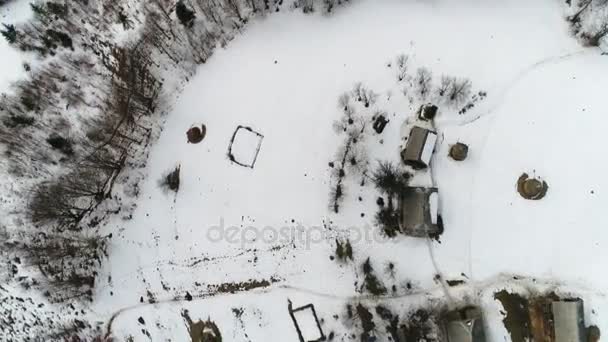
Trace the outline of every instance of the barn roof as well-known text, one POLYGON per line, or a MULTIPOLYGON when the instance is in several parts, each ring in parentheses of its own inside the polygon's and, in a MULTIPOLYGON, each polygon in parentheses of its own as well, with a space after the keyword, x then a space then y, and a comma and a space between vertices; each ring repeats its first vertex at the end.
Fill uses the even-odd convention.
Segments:
POLYGON ((406 146, 402 154, 403 161, 407 164, 419 168, 423 168, 429 165, 435 145, 437 137, 436 133, 427 129, 415 125, 411 130, 408 138, 406 146))
POLYGON ((404 233, 412 236, 423 237, 439 232, 439 228, 437 224, 438 206, 437 188, 408 187, 402 193, 400 197, 401 222, 404 233))

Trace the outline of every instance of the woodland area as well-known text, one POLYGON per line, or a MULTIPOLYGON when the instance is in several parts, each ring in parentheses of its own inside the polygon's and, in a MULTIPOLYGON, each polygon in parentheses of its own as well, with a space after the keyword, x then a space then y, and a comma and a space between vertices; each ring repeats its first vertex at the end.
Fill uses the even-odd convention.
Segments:
MULTIPOLYGON (((100 224, 107 215, 120 213, 128 218, 130 207, 122 204, 125 197, 137 197, 139 177, 132 172, 145 166, 148 146, 160 132, 160 115, 172 104, 173 92, 163 88, 166 76, 178 75, 178 82, 192 76, 197 65, 205 63, 217 47, 226 45, 252 18, 287 9, 300 9, 306 13, 317 11, 332 12, 335 6, 348 0, 300 0, 284 4, 284 0, 198 0, 188 1, 156 0, 128 3, 104 0, 87 1, 46 1, 30 4, 35 18, 24 24, 3 23, 1 34, 15 48, 38 55, 41 61, 37 66, 23 65, 30 77, 13 86, 13 92, 0 97, 0 140, 10 176, 19 181, 29 195, 24 198, 19 212, 29 223, 15 227, 2 227, 3 256, 9 261, 5 278, 16 281, 26 289, 34 288, 45 294, 48 300, 56 303, 85 302, 91 300, 97 271, 103 260, 111 233, 101 234, 100 224), (122 32, 130 32, 130 39, 122 40, 117 37, 122 32)), ((66 334, 86 333, 89 326, 75 321, 60 329, 66 334)))

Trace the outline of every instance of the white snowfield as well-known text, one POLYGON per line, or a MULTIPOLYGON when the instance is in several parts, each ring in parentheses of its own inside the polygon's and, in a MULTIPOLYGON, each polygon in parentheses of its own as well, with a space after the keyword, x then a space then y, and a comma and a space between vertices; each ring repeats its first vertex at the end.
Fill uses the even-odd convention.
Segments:
MULTIPOLYGON (((190 338, 181 311, 187 309, 194 320, 209 318, 217 323, 225 341, 297 341, 297 334, 287 310, 288 298, 297 307, 313 303, 326 335, 332 330, 341 336, 349 329, 342 322, 346 303, 384 304, 403 317, 416 308, 430 304, 473 302, 483 307, 490 341, 509 340, 492 291, 505 288, 530 291, 537 286, 584 298, 587 322, 608 331, 608 278, 603 272, 608 260, 608 234, 603 216, 608 198, 608 159, 604 150, 608 121, 605 101, 608 78, 608 58, 594 49, 584 49, 569 35, 560 3, 552 0, 524 1, 435 1, 361 0, 340 8, 331 17, 285 11, 251 23, 226 49, 219 49, 188 84, 178 100, 150 154, 146 180, 141 185, 139 204, 132 219, 114 218, 103 230, 113 235, 108 257, 98 278, 93 311, 102 322, 114 316, 110 333, 121 341, 132 335, 135 341, 186 341, 190 338), (358 178, 347 179, 345 199, 338 215, 329 210, 330 166, 343 139, 331 127, 342 114, 337 98, 359 81, 380 95, 372 109, 386 110, 390 121, 382 134, 365 137, 371 168, 380 160, 399 162, 400 125, 417 110, 418 103, 410 103, 397 82, 394 60, 399 53, 409 54, 413 69, 424 66, 432 70, 435 83, 443 73, 471 79, 474 90, 488 91, 488 97, 462 116, 453 108, 442 108, 435 125, 439 135, 431 165, 433 177, 439 190, 439 209, 446 229, 440 243, 400 236, 389 241, 379 235, 374 219, 379 193, 370 183, 360 187, 358 178), (249 142, 261 146, 253 168, 242 167, 228 160, 229 140, 240 124, 264 135, 263 142, 249 135, 249 142), (522 199, 516 191, 516 180, 522 172, 541 177, 550 185, 546 198, 536 202, 522 199), (379 300, 359 293, 364 276, 360 265, 369 257, 377 275, 393 295, 379 300), (213 286, 251 281, 271 281, 270 287, 236 293, 215 294, 213 286), (158 183, 161 176, 181 164, 181 184, 178 194, 163 192, 158 183), (354 261, 342 264, 333 259, 336 237, 351 239, 354 261), (447 157, 449 146, 459 141, 470 145, 468 160, 458 163, 447 157), (187 144, 186 132, 195 122, 207 126, 206 138, 199 144, 187 144), (446 290, 433 279, 437 273, 445 279, 468 279, 468 285, 446 290), (394 276, 387 274, 387 264, 394 263, 394 276), (241 308, 244 313, 239 318, 232 310, 241 308), (524 280, 511 280, 516 273, 524 280)), ((250 162, 257 147, 249 145, 239 140, 238 152, 250 162)), ((0 62, 21 65, 1 47, 0 62)), ((14 78, 3 66, 0 84, 14 78)))
MULTIPOLYGON (((31 61, 33 57, 24 54, 10 47, 4 37, 0 36, 0 94, 9 91, 10 84, 23 78, 25 74, 23 63, 27 61, 31 61)), ((0 23, 13 24, 25 21, 31 16, 31 11, 29 6, 23 1, 14 1, 0 7, 0 23)), ((5 28, 0 25, 0 30, 5 28)))

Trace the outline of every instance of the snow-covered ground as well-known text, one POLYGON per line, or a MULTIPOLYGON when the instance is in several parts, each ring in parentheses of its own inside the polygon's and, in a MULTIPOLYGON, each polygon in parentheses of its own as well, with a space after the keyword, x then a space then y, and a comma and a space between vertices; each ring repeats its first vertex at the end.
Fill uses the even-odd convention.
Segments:
MULTIPOLYGON (((550 0, 465 1, 445 0, 431 1, 361 0, 339 9, 331 16, 284 11, 253 22, 224 49, 218 50, 186 87, 166 121, 162 135, 151 150, 146 179, 141 185, 138 206, 132 217, 117 216, 102 229, 114 235, 97 285, 93 310, 101 321, 112 317, 112 333, 121 341, 131 334, 137 341, 188 340, 188 331, 181 314, 186 309, 194 320, 212 318, 218 325, 226 341, 297 341, 297 335, 287 311, 288 298, 297 306, 314 303, 325 332, 345 330, 343 321, 332 316, 343 313, 345 304, 358 301, 386 305, 402 316, 421 305, 468 301, 486 308, 490 341, 508 339, 492 291, 503 288, 528 289, 535 286, 584 297, 588 322, 608 332, 608 301, 604 292, 608 282, 600 269, 608 260, 608 235, 602 231, 601 212, 608 188, 602 138, 608 126, 601 107, 608 81, 598 76, 608 72, 608 58, 593 49, 584 49, 569 35, 560 3, 550 0), (369 134, 363 142, 372 168, 378 159, 399 162, 400 125, 411 116, 419 103, 410 102, 396 76, 395 56, 408 53, 413 76, 417 67, 429 67, 437 83, 442 73, 471 79, 474 90, 487 91, 488 97, 462 116, 454 109, 442 108, 436 123, 439 136, 431 172, 440 194, 440 210, 446 227, 440 243, 403 236, 388 240, 379 234, 374 220, 379 192, 368 182, 362 187, 354 177, 346 183, 345 200, 338 215, 328 208, 332 162, 343 140, 331 126, 342 114, 337 98, 360 81, 379 95, 376 104, 362 112, 386 111, 390 121, 382 135, 369 134), (545 199, 534 203, 520 198, 514 185, 522 171, 542 177, 550 186, 545 199), (392 296, 373 299, 359 292, 363 279, 361 264, 368 258, 392 296), (354 260, 346 264, 333 260, 336 238, 349 238, 353 244, 354 260), (181 165, 181 185, 178 193, 164 191, 159 185, 162 176, 181 165), (450 145, 461 140, 471 146, 468 160, 456 163, 446 156, 450 145), (207 126, 206 138, 199 144, 187 144, 186 130, 202 122, 207 126), (264 138, 241 130, 236 135, 234 155, 254 168, 239 166, 228 159, 230 141, 239 126, 249 127, 264 138), (445 279, 468 279, 467 285, 446 290, 434 279, 438 272, 445 279), (231 294, 236 283, 265 285, 254 290, 231 294), (511 280, 514 274, 524 276, 523 280, 511 280), (395 271, 386 271, 391 262, 395 271)), ((0 92, 11 81, 23 76, 23 57, 0 44, 0 92)), ((414 178, 414 184, 429 185, 431 173, 423 172, 414 178)))
MULTIPOLYGON (((10 84, 25 77, 25 72, 23 63, 30 59, 22 53, 10 47, 4 37, 0 37, 0 93, 8 91, 10 84)), ((0 23, 9 24, 13 24, 25 21, 31 16, 31 11, 27 1, 18 0, 10 2, 0 8, 0 23)))
MULTIPOLYGON (((287 313, 287 298, 297 306, 312 302, 326 322, 356 295, 361 282, 360 264, 369 256, 380 274, 388 262, 394 262, 397 276, 392 280, 401 295, 408 280, 420 291, 439 291, 433 277, 439 271, 447 278, 469 277, 473 289, 486 282, 499 287, 502 272, 543 278, 552 283, 576 282, 580 295, 588 299, 589 323, 601 324, 601 318, 590 314, 606 304, 603 291, 608 281, 599 271, 608 258, 602 247, 608 239, 601 229, 601 210, 606 183, 602 176, 608 166, 602 155, 602 132, 608 128, 600 107, 604 80, 597 77, 608 69, 608 60, 593 50, 583 50, 568 34, 560 6, 554 1, 455 2, 443 1, 428 3, 385 0, 381 5, 371 1, 356 2, 330 17, 292 13, 277 14, 252 24, 197 72, 168 118, 162 136, 152 149, 147 179, 142 186, 139 206, 131 220, 118 220, 107 227, 108 231, 117 231, 97 295, 95 311, 104 315, 129 306, 114 322, 114 334, 144 339, 136 320, 139 315, 160 324, 144 327, 154 337, 184 339, 188 332, 178 312, 186 307, 192 315, 217 321, 228 340, 296 340, 295 332, 287 313), (380 94, 376 107, 388 111, 390 122, 382 136, 368 138, 369 158, 398 160, 399 126, 415 109, 400 92, 393 67, 386 67, 400 53, 409 54, 414 65, 430 67, 437 80, 442 73, 471 78, 475 88, 488 91, 488 98, 462 117, 446 109, 438 119, 439 141, 432 171, 440 191, 442 212, 446 229, 440 244, 418 239, 400 238, 388 242, 373 234, 377 192, 371 185, 350 184, 341 213, 333 215, 328 208, 330 169, 328 165, 341 141, 331 128, 340 115, 337 98, 359 81, 380 94), (227 160, 229 140, 238 125, 248 126, 264 136, 254 169, 244 168, 227 160), (542 202, 522 200, 515 190, 516 179, 523 171, 546 178, 551 190, 542 202), (204 299, 208 285, 274 278, 277 282, 268 289, 204 299), (342 265, 332 260, 335 236, 349 236, 354 243, 354 263, 342 265), (157 185, 161 175, 179 163, 181 167, 181 187, 177 195, 164 193, 157 185), (470 159, 459 164, 447 158, 447 147, 460 140, 471 145, 470 159), (198 145, 186 144, 185 130, 201 121, 207 126, 207 138, 198 145), (245 317, 237 318, 230 308, 245 307, 245 317), (196 298, 192 304, 182 301, 187 292, 196 298), (163 302, 152 306, 140 303, 141 299, 163 302)), ((498 315, 489 317, 493 341, 503 337, 498 315)), ((407 299, 390 301, 401 312, 408 312, 407 299)), ((495 306, 490 295, 481 298, 482 305, 495 306)))

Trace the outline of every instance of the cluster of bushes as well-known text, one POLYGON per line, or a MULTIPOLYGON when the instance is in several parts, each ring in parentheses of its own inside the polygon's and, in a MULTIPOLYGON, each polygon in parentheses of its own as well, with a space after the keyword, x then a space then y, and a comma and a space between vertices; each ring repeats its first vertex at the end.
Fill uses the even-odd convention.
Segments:
POLYGON ((364 276, 364 280, 362 290, 366 291, 371 294, 377 296, 381 296, 387 294, 387 288, 383 284, 378 278, 371 264, 370 258, 367 258, 365 262, 363 263, 362 268, 364 276))
POLYGON ((399 227, 400 213, 398 209, 395 205, 399 195, 407 188, 410 179, 412 175, 406 171, 399 168, 389 161, 381 161, 373 172, 372 179, 375 186, 388 200, 386 204, 384 199, 378 200, 379 209, 376 215, 376 222, 385 234, 389 237, 395 237, 400 230, 399 227))
POLYGON ((329 163, 330 168, 332 169, 329 207, 333 212, 338 213, 345 194, 345 179, 348 175, 361 177, 361 185, 365 183, 369 163, 367 149, 364 144, 364 140, 369 133, 370 128, 373 116, 380 114, 372 109, 378 96, 375 92, 365 86, 361 83, 354 84, 353 91, 344 93, 339 97, 338 105, 342 112, 342 117, 334 122, 333 128, 337 135, 341 135, 345 138, 337 151, 334 160, 329 163))
MULTIPOLYGON (((469 79, 446 75, 441 75, 437 82, 434 81, 434 76, 431 70, 425 67, 419 67, 414 70, 411 66, 411 60, 409 56, 405 54, 401 54, 396 57, 395 64, 397 82, 404 84, 403 92, 407 96, 409 96, 410 102, 429 102, 453 108, 461 108, 458 113, 463 114, 474 105, 474 103, 480 100, 480 94, 484 94, 481 99, 486 96, 484 92, 473 93, 472 88, 472 83, 469 79)), ((392 62, 387 65, 392 69, 393 65, 392 62)))
POLYGON ((353 253, 352 246, 349 240, 343 241, 336 239, 336 249, 335 254, 336 258, 340 261, 345 262, 349 260, 353 261, 353 253))
POLYGON ((608 1, 604 0, 567 0, 566 2, 569 6, 570 15, 566 18, 570 24, 573 33, 585 46, 598 46, 604 41, 608 35, 608 1))

